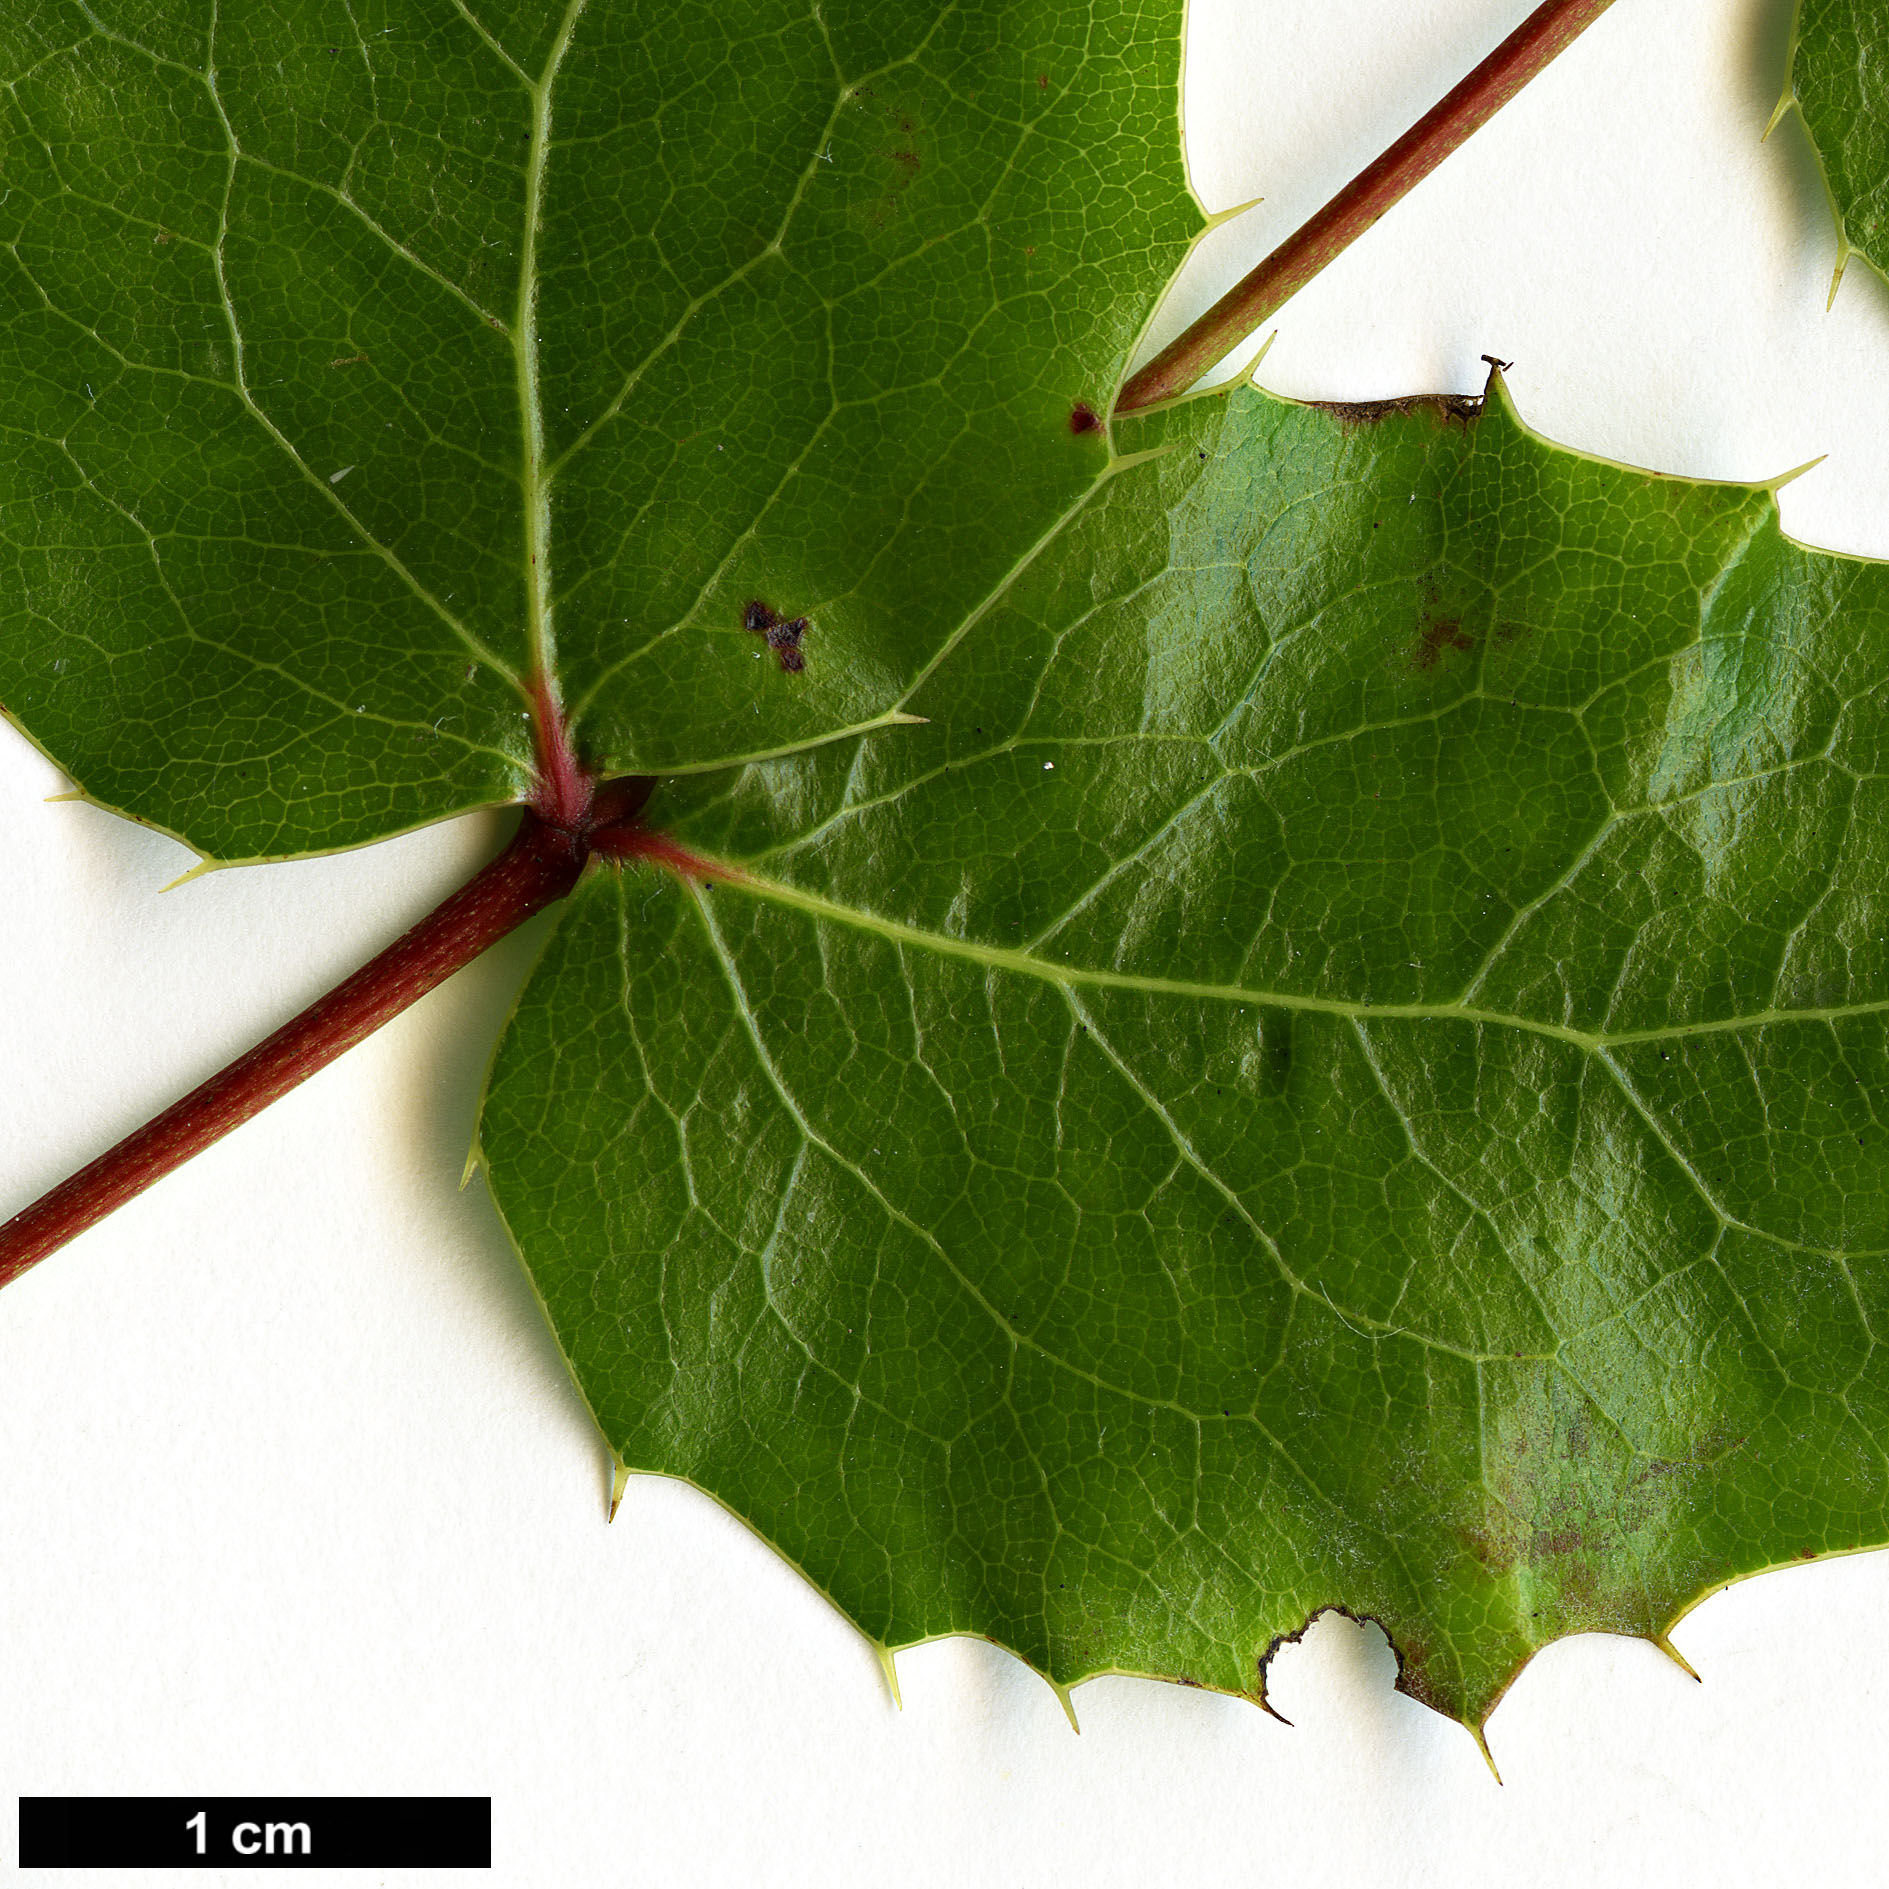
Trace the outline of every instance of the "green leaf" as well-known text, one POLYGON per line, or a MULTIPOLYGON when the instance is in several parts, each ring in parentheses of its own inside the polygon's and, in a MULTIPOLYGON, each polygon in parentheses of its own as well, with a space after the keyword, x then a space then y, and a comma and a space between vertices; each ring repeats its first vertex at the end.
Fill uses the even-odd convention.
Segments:
POLYGON ((1778 114, 1797 105, 1821 162, 1839 235, 1839 252, 1832 298, 1851 254, 1860 254, 1880 271, 1889 270, 1889 19, 1864 0, 1798 0, 1789 83, 1778 114))
POLYGON ((581 0, 103 0, 15 9, 0 27, 0 294, 0 697, 12 718, 95 797, 226 859, 339 848, 527 791, 530 680, 546 673, 603 770, 717 766, 884 721, 976 603, 1105 473, 1107 441, 1071 414, 1107 410, 1138 333, 1200 224, 1178 149, 1179 0, 985 0, 975 5, 581 0), (787 674, 742 620, 751 600, 809 622, 801 673, 787 674))
POLYGON ((999 1639, 1061 1684, 1124 1668, 1262 1696, 1269 1649, 1330 1604, 1385 1621, 1409 1691, 1476 1724, 1534 1648, 1582 1627, 1655 1636, 1707 1588, 1762 1565, 1889 1539, 1875 1326, 1889 1282, 1881 742, 1889 621, 1881 570, 1790 546, 1768 490, 1668 482, 1557 452, 1526 433, 1502 399, 1317 413, 1242 392, 1113 429, 1099 424, 1160 290, 1201 225, 1178 155, 1179 0, 643 7, 612 0, 51 0, 0 20, 0 698, 89 794, 227 860, 346 846, 530 790, 534 715, 559 702, 596 768, 665 776, 654 811, 713 880, 599 871, 575 898, 500 1053, 484 1122, 497 1193, 584 1392, 622 1464, 689 1477, 748 1519, 886 1649, 951 1631, 999 1639))
POLYGON ((952 646, 912 703, 931 723, 662 787, 651 812, 724 875, 711 885, 639 869, 587 881, 528 990, 497 1061, 483 1123, 494 1188, 583 1391, 623 1464, 688 1478, 744 1517, 885 1648, 967 1631, 1012 1647, 1060 1686, 1121 1669, 1262 1696, 1268 1650, 1332 1605, 1380 1619, 1400 1653, 1403 1689, 1477 1725, 1532 1651, 1570 1631, 1663 1635, 1710 1588, 1769 1565, 1887 1540, 1889 1381, 1874 1329, 1889 1317, 1889 976, 1888 573, 1787 541, 1770 489, 1668 480, 1565 453, 1526 432, 1496 381, 1492 400, 1317 411, 1244 391, 1119 429, 1132 458, 952 646))

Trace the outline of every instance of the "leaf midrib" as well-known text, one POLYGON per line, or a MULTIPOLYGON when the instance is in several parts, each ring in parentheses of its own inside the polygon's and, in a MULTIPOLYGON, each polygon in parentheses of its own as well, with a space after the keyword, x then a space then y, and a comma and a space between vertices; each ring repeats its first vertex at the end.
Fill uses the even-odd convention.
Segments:
POLYGON ((1889 998, 1810 1009, 1769 1009, 1732 1017, 1622 1031, 1590 1031, 1464 1002, 1397 1003, 1325 997, 1305 993, 1113 971, 1085 965, 1055 963, 1027 951, 960 938, 888 918, 755 873, 736 863, 692 851, 692 856, 713 880, 765 901, 879 937, 900 948, 918 949, 1067 988, 1110 989, 1206 1001, 1247 1004, 1363 1022, 1390 1020, 1458 1022, 1482 1027, 1511 1029, 1571 1044, 1592 1057, 1622 1047, 1796 1023, 1833 1024, 1844 1019, 1889 1014, 1889 998))
POLYGON ((556 678, 551 559, 550 481, 546 460, 538 352, 536 258, 551 134, 551 100, 556 77, 588 0, 570 0, 538 81, 531 85, 532 121, 528 150, 517 306, 512 332, 521 427, 521 479, 527 608, 526 639, 531 680, 555 691, 556 678))

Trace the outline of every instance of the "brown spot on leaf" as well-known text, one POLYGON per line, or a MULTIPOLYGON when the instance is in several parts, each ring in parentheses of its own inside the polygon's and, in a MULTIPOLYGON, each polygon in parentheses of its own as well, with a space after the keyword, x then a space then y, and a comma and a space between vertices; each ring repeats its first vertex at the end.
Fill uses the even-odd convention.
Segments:
POLYGON ((1401 1642, 1385 1630, 1398 1664, 1398 1670, 1394 1685, 1397 1691, 1446 1716, 1455 1716, 1456 1708, 1443 1691, 1428 1677, 1429 1649, 1425 1643, 1407 1635, 1401 1642))
POLYGON ((1472 1526, 1459 1529, 1457 1533, 1479 1565, 1495 1578, 1504 1578, 1514 1570, 1520 1557, 1513 1531, 1498 1533, 1485 1528, 1472 1526))
POLYGON ((781 670, 786 673, 798 673, 804 670, 806 661, 800 643, 810 626, 810 620, 804 616, 787 619, 780 617, 764 600, 756 599, 745 604, 743 615, 743 629, 762 635, 777 657, 781 670))
POLYGON ((1072 408, 1068 422, 1070 432, 1078 436, 1098 431, 1102 428, 1103 422, 1090 405, 1079 400, 1072 408))
POLYGON ((1474 649, 1474 640, 1464 629, 1460 619, 1443 617, 1426 612, 1423 617, 1417 643, 1411 654, 1410 665, 1415 671, 1426 672, 1435 669, 1446 651, 1451 650, 1467 654, 1474 649))
MULTIPOLYGON (((903 214, 905 194, 923 170, 924 162, 919 143, 919 125, 910 114, 902 114, 890 103, 874 107, 861 103, 858 108, 880 117, 887 142, 873 154, 888 167, 880 173, 881 187, 878 194, 862 199, 850 214, 870 228, 883 229, 903 214)), ((856 102, 874 97, 870 88, 857 88, 852 96, 856 102)))
POLYGON ((1427 415, 1440 424, 1456 424, 1465 428, 1482 414, 1484 402, 1483 396, 1453 395, 1426 395, 1396 399, 1355 402, 1312 402, 1308 404, 1333 416, 1345 430, 1378 425, 1390 418, 1420 414, 1427 415))
POLYGON ((360 353, 347 357, 337 357, 330 360, 329 364, 332 369, 339 369, 357 365, 369 363, 369 356, 365 353, 360 353))
POLYGON ((913 143, 914 125, 910 117, 901 117, 897 126, 904 142, 889 153, 893 162, 901 168, 908 184, 922 168, 922 161, 913 143))

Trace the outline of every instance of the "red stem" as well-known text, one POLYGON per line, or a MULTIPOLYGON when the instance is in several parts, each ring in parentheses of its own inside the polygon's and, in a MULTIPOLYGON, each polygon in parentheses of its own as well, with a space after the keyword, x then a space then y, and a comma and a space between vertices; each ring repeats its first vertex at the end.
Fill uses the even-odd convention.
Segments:
POLYGON ((1437 105, 1201 317, 1127 381, 1117 400, 1115 412, 1125 414, 1178 396, 1318 274, 1483 125, 1612 4, 1612 0, 1545 0, 1528 19, 1437 105))
POLYGON ((380 954, 288 1024, 0 1227, 0 1286, 12 1279, 343 1054, 539 911, 569 894, 582 873, 599 823, 634 819, 650 783, 622 781, 586 794, 588 805, 575 828, 550 825, 529 808, 505 852, 380 954))
POLYGON ((575 830, 585 819, 595 781, 577 756, 553 681, 540 673, 529 686, 537 767, 531 804, 543 819, 556 826, 575 830))

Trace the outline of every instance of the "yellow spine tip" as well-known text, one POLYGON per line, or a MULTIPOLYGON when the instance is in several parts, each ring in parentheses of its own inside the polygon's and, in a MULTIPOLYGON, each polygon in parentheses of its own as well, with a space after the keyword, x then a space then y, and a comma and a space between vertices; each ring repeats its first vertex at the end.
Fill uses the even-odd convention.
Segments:
POLYGON ((875 1650, 895 1709, 902 1712, 903 1708, 902 1695, 896 1669, 894 1652, 884 1644, 875 1643, 875 1650))
POLYGON ((1850 259, 1853 252, 1845 237, 1841 243, 1834 269, 1826 303, 1826 314, 1833 307, 1850 259))
POLYGON ((160 895, 176 890, 215 870, 218 862, 204 858, 177 878, 160 888, 160 895))
POLYGON ((1828 454, 1821 454, 1811 460, 1767 482, 1767 489, 1775 494, 1786 486, 1818 467, 1828 458, 1828 454))
POLYGON ((1203 237, 1262 204, 1265 200, 1262 195, 1250 199, 1209 215, 1200 233, 1203 237))
POLYGON ((1652 1644, 1683 1672, 1696 1683, 1703 1683, 1702 1676, 1685 1658, 1664 1634, 1651 1635, 1652 1644))

